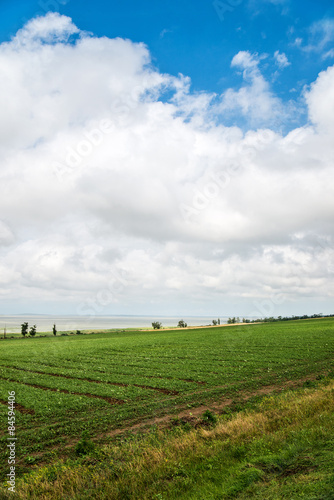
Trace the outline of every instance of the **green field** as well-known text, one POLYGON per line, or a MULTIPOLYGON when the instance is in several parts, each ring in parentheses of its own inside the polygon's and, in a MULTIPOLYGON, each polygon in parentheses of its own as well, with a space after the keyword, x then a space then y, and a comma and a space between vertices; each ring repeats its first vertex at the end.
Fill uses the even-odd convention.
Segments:
MULTIPOLYGON (((96 442, 108 443, 115 439, 114 431, 161 418, 167 415, 176 416, 187 409, 190 413, 202 405, 221 412, 233 412, 251 404, 269 392, 294 385, 301 385, 331 373, 334 367, 334 319, 310 320, 172 331, 108 333, 25 339, 9 339, 0 343, 1 413, 1 441, 4 448, 7 436, 7 409, 5 405, 9 391, 15 391, 17 405, 17 457, 18 473, 27 472, 37 465, 42 465, 60 456, 65 458, 73 452, 73 448, 85 429, 96 442)), ((1 461, 2 482, 8 472, 6 463, 1 461)))

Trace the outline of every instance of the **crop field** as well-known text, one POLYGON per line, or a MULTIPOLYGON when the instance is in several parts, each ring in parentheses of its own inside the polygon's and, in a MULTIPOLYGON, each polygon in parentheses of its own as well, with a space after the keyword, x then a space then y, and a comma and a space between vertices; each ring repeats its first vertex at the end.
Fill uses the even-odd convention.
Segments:
MULTIPOLYGON (((137 424, 157 422, 167 416, 176 416, 185 410, 194 411, 202 405, 211 408, 237 408, 242 403, 279 389, 308 382, 334 371, 334 319, 318 319, 260 324, 217 327, 189 330, 114 333, 110 332, 89 335, 10 339, 0 342, 0 388, 1 441, 4 448, 7 437, 7 403, 8 391, 16 391, 17 461, 18 473, 28 472, 32 466, 44 463, 56 456, 64 456, 71 451, 85 429, 93 439, 102 443, 115 438, 118 429, 127 429, 137 424)), ((6 463, 2 463, 2 481, 7 473, 6 463)))

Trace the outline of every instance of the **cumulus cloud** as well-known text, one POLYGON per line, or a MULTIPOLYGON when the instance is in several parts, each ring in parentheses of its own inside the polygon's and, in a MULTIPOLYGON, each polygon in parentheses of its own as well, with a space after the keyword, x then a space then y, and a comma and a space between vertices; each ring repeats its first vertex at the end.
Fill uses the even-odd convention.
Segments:
POLYGON ((241 51, 235 55, 231 63, 231 67, 237 69, 242 70, 242 74, 244 83, 240 89, 236 90, 232 88, 226 90, 222 96, 218 112, 227 114, 235 112, 244 116, 252 127, 261 127, 269 125, 273 126, 284 122, 287 118, 285 109, 280 99, 271 90, 270 85, 261 72, 259 67, 261 60, 267 58, 266 54, 261 56, 245 51, 241 51))
POLYGON ((334 80, 334 67, 331 67, 320 73, 315 83, 312 84, 310 91, 306 94, 306 98, 309 109, 309 115, 314 124, 316 124, 321 130, 323 134, 333 133, 333 128, 334 122, 333 118, 334 108, 334 88, 333 84, 334 80))
POLYGON ((38 17, 29 21, 24 27, 17 32, 17 34, 12 41, 12 45, 18 48, 23 45, 28 45, 32 46, 35 41, 37 45, 42 42, 48 43, 66 41, 70 38, 71 35, 79 33, 79 29, 72 23, 71 19, 65 16, 60 16, 57 14, 51 13, 47 15, 47 23, 45 18, 41 17, 38 17))
POLYGON ((211 314, 224 308, 227 314, 247 314, 254 310, 254 301, 269 300, 274 304, 279 293, 281 303, 307 304, 313 298, 327 304, 334 292, 330 276, 333 260, 333 148, 331 131, 333 127, 333 67, 322 73, 305 95, 311 122, 284 135, 269 127, 272 117, 286 113, 282 102, 274 95, 260 70, 261 56, 239 51, 232 61, 232 69, 242 71, 244 86, 240 89, 229 89, 221 96, 192 92, 188 77, 162 74, 153 67, 148 48, 131 40, 99 38, 79 30, 69 18, 54 13, 31 21, 9 42, 0 45, 0 128, 2 140, 0 148, 2 194, 0 202, 1 297, 40 310, 87 314, 128 313, 211 314), (251 121, 260 122, 265 126, 244 131, 238 127, 224 125, 225 114, 236 109, 251 121))

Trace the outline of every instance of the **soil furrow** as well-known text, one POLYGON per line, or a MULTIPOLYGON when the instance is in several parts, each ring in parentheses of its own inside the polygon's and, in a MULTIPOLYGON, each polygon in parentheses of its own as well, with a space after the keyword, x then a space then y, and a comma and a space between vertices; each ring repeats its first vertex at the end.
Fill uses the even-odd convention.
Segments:
POLYGON ((22 371, 26 372, 33 373, 55 377, 65 378, 71 380, 75 380, 86 381, 91 383, 104 384, 116 386, 121 387, 125 387, 134 386, 140 388, 152 390, 165 394, 170 395, 176 395, 180 393, 178 391, 162 388, 155 387, 146 385, 135 384, 131 384, 116 382, 104 381, 87 378, 73 377, 68 375, 51 373, 28 369, 17 367, 0 365, 6 368, 22 371))
POLYGON ((105 396, 96 395, 88 393, 82 393, 71 391, 64 389, 58 389, 31 383, 19 381, 18 380, 0 377, 0 379, 24 385, 47 391, 63 393, 67 394, 83 396, 91 398, 95 398, 104 400, 110 404, 116 404, 120 405, 125 403, 125 401, 105 396))
MULTIPOLYGON (((27 408, 22 405, 15 402, 14 405, 14 411, 18 411, 23 414, 29 414, 33 415, 35 414, 35 410, 27 408)), ((6 406, 8 406, 8 402, 4 401, 5 400, 0 400, 0 404, 2 404, 6 406)))

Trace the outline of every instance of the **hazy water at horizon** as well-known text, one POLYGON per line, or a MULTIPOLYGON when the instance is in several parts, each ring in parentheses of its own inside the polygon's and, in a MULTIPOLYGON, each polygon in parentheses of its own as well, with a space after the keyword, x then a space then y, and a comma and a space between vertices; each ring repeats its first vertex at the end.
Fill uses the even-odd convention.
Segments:
MULTIPOLYGON (((189 316, 179 317, 121 316, 94 316, 90 317, 70 316, 48 315, 0 315, 0 332, 2 332, 6 325, 7 333, 16 333, 21 331, 21 323, 28 322, 30 326, 37 324, 37 332, 51 332, 53 324, 55 323, 58 331, 73 330, 109 329, 116 328, 150 328, 153 321, 160 321, 164 327, 173 327, 177 325, 179 320, 182 319, 190 326, 203 326, 212 324, 213 317, 195 317, 189 316)), ((222 324, 227 323, 227 317, 220 318, 222 324)))

